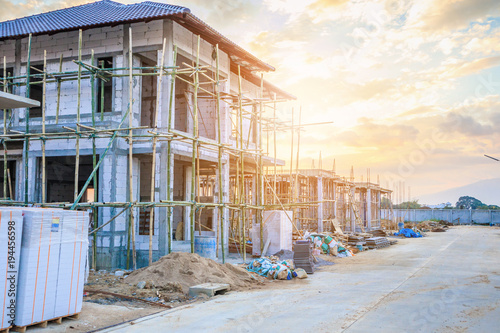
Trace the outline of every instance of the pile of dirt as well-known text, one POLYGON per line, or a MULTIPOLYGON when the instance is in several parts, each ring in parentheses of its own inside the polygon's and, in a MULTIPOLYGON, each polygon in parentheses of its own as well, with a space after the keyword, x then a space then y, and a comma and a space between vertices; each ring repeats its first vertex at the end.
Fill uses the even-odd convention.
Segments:
POLYGON ((228 263, 224 264, 220 264, 210 259, 204 258, 197 254, 185 253, 172 253, 161 258, 150 266, 134 271, 123 280, 126 283, 134 285, 142 281, 152 285, 157 288, 168 289, 181 289, 184 293, 188 292, 190 286, 206 283, 225 283, 230 284, 232 290, 240 290, 249 289, 258 284, 262 284, 261 279, 244 269, 228 263))

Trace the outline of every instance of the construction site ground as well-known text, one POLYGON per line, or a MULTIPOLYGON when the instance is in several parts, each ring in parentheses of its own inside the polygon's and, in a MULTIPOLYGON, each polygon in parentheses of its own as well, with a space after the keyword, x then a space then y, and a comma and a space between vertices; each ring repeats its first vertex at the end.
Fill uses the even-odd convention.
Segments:
POLYGON ((65 320, 62 325, 51 324, 45 329, 33 328, 33 332, 67 331, 82 332, 113 325, 101 332, 145 332, 164 330, 171 332, 256 332, 279 331, 348 332, 431 332, 495 331, 500 323, 500 276, 499 255, 500 227, 461 226, 450 228, 447 232, 429 233, 423 238, 401 239, 396 245, 381 249, 364 252, 350 258, 334 258, 335 265, 323 266, 306 280, 278 281, 258 285, 256 289, 234 291, 209 299, 203 299, 168 310, 130 302, 117 302, 113 304, 100 304, 85 302, 80 320, 65 320), (119 326, 114 324, 127 321, 119 326))

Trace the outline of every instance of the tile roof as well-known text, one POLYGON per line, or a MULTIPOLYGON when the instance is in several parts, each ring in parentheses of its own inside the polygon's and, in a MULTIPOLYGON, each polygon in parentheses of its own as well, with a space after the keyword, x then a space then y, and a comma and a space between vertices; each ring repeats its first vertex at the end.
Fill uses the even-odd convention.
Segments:
POLYGON ((190 12, 189 8, 172 5, 152 2, 148 1, 134 4, 123 4, 109 0, 104 0, 95 2, 25 17, 0 23, 0 39, 21 37, 26 36, 30 33, 37 34, 107 25, 135 21, 140 21, 179 15, 190 12))
POLYGON ((25 17, 8 21, 0 22, 0 40, 21 38, 26 37, 30 34, 36 35, 105 26, 167 18, 174 20, 192 32, 200 35, 210 43, 219 44, 219 48, 230 55, 232 60, 254 70, 273 71, 274 68, 251 54, 221 34, 197 17, 191 13, 190 9, 185 7, 149 1, 132 4, 123 4, 109 0, 99 1, 25 17))

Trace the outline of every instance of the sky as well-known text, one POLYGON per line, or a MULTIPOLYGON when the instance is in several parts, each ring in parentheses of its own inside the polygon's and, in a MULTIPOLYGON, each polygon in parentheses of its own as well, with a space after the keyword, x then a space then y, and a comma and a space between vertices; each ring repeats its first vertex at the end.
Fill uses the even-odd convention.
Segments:
MULTIPOLYGON (((300 168, 319 167, 319 155, 323 169, 332 169, 334 158, 337 173, 348 177, 353 166, 356 181, 366 180, 369 167, 372 183, 380 179, 381 186, 392 188, 405 188, 405 198, 438 192, 483 180, 500 177, 500 163, 486 158, 484 154, 500 157, 500 3, 496 0, 378 0, 373 1, 319 0, 173 0, 167 2, 191 8, 192 13, 253 54, 276 68, 276 72, 265 74, 266 79, 297 97, 297 101, 280 105, 278 113, 281 120, 290 120, 293 107, 295 122, 301 109, 302 123, 334 122, 329 124, 305 127, 300 136, 300 168)), ((0 0, 4 9, 0 13, 0 21, 87 2, 78 0, 74 1, 0 0)), ((278 157, 290 162, 290 134, 283 133, 278 136, 278 157)))

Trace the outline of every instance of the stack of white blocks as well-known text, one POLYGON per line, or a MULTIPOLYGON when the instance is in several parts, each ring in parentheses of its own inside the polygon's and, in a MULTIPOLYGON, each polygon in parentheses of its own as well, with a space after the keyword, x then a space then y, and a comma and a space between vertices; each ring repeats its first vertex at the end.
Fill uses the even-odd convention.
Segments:
POLYGON ((0 330, 12 326, 13 320, 15 316, 16 295, 22 234, 23 222, 22 210, 11 209, 0 207, 0 281, 4 276, 6 280, 2 283, 0 282, 0 330))
MULTIPOLYGON (((290 220, 293 216, 293 212, 289 211, 280 211, 277 210, 273 211, 264 211, 263 216, 264 228, 263 232, 264 246, 269 238, 271 241, 267 252, 262 255, 271 255, 282 250, 292 250, 293 244, 293 231, 292 224, 290 220)), ((252 241, 253 255, 261 255, 260 250, 260 225, 254 225, 252 229, 252 241)))
POLYGON ((88 213, 80 211, 70 211, 59 209, 54 209, 32 208, 34 209, 23 209, 24 217, 23 239, 21 251, 15 325, 24 326, 74 314, 81 312, 83 297, 83 289, 88 249, 88 229, 89 217, 88 213))

